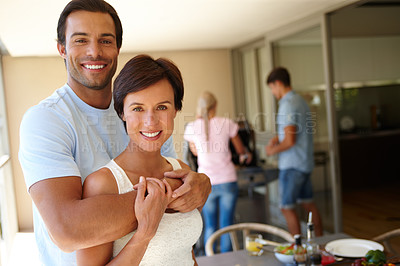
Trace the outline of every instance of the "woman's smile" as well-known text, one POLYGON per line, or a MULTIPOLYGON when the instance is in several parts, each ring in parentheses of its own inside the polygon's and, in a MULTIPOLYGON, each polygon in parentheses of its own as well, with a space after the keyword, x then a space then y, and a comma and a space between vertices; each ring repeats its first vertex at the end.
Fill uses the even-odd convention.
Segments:
POLYGON ((162 131, 152 132, 148 132, 140 131, 140 133, 144 136, 148 138, 155 139, 159 137, 162 131))

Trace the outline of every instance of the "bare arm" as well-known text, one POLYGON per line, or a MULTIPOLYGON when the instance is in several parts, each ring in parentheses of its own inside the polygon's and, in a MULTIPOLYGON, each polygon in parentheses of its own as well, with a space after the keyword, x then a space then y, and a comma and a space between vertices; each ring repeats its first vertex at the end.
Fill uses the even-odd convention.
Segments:
POLYGON ((49 233, 54 243, 61 249, 66 252, 71 252, 75 250, 113 241, 134 230, 137 226, 136 218, 133 211, 136 192, 132 192, 121 195, 102 195, 85 199, 82 199, 82 186, 80 177, 60 177, 40 181, 31 186, 29 192, 45 223, 49 233))
POLYGON ((248 152, 246 148, 243 144, 238 134, 232 138, 231 137, 231 141, 236 151, 239 155, 239 159, 241 164, 243 164, 245 161, 248 165, 251 162, 252 158, 252 154, 249 152, 248 152))
POLYGON ((195 257, 194 250, 192 250, 192 257, 194 262, 194 266, 198 266, 198 264, 195 257))
POLYGON ((197 156, 198 154, 197 155, 197 150, 195 144, 193 142, 189 142, 189 147, 190 151, 194 154, 193 155, 197 156))
MULTIPOLYGON (((144 177, 140 177, 140 182, 137 187, 138 189, 134 208, 138 222, 138 228, 126 245, 116 257, 111 260, 113 248, 113 242, 77 251, 77 259, 78 265, 139 265, 150 241, 156 233, 159 223, 172 196, 172 189, 165 180, 163 181, 153 178, 149 178, 147 182, 144 177), (147 195, 145 196, 146 191, 147 195)), ((87 187, 90 193, 106 193, 111 182, 103 182, 100 188, 87 187)))
POLYGON ((295 145, 296 143, 296 126, 291 125, 284 128, 284 132, 285 134, 284 138, 282 142, 279 142, 277 137, 273 138, 270 142, 266 147, 266 151, 267 155, 273 155, 289 149, 295 145))

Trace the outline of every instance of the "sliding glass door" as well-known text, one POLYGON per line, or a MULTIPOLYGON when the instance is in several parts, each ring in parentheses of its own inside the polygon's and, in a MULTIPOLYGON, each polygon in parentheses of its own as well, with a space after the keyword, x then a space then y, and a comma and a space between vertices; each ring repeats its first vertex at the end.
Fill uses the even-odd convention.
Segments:
POLYGON ((12 243, 15 235, 18 229, 17 222, 13 180, 12 177, 12 172, 10 163, 8 138, 7 119, 3 86, 1 62, 1 54, 0 56, 0 265, 7 265, 8 257, 11 253, 12 243))
MULTIPOLYGON (((277 109, 277 104, 265 82, 266 76, 273 67, 282 66, 287 68, 291 74, 293 89, 307 101, 312 113, 312 121, 309 122, 314 134, 315 167, 312 173, 315 200, 323 218, 324 231, 333 232, 340 232, 342 227, 341 220, 340 189, 340 182, 336 157, 337 151, 337 141, 335 135, 333 97, 330 74, 330 50, 324 15, 320 16, 307 22, 291 25, 267 34, 263 40, 249 44, 233 51, 235 84, 236 99, 239 112, 244 112, 246 117, 250 120, 256 129, 257 135, 257 142, 262 160, 266 161, 268 166, 276 166, 277 158, 265 156, 264 148, 270 137, 275 134, 275 116, 277 109)), ((284 219, 279 210, 277 182, 271 182, 269 186, 268 194, 269 200, 269 222, 282 226, 286 224, 284 219)), ((299 209, 298 212, 302 221, 306 221, 308 215, 299 209)))
MULTIPOLYGON (((309 123, 312 128, 314 140, 314 145, 315 167, 312 173, 312 178, 314 193, 314 198, 323 218, 324 229, 331 232, 334 232, 333 217, 332 190, 331 181, 329 147, 327 108, 327 100, 324 70, 321 29, 320 26, 313 27, 272 42, 273 60, 273 65, 286 67, 291 74, 292 86, 293 90, 302 96, 309 105, 312 115, 309 123)), ((302 212, 299 207, 300 216, 305 222, 307 214, 302 212)))
POLYGON ((239 118, 245 118, 253 129, 255 133, 257 154, 261 161, 267 161, 271 164, 277 164, 276 157, 268 158, 265 155, 265 146, 274 133, 275 124, 274 117, 275 103, 272 94, 265 84, 266 74, 269 68, 267 59, 268 50, 263 39, 249 45, 233 51, 235 96, 236 113, 239 114, 239 118))

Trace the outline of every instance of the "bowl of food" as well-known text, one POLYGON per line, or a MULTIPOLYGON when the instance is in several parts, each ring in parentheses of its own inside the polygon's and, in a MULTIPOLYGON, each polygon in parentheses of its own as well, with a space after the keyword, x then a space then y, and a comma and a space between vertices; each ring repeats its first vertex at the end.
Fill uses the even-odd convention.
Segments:
POLYGON ((293 251, 294 244, 288 243, 287 244, 283 244, 278 246, 274 248, 274 253, 276 258, 283 263, 288 264, 294 264, 294 260, 293 251))

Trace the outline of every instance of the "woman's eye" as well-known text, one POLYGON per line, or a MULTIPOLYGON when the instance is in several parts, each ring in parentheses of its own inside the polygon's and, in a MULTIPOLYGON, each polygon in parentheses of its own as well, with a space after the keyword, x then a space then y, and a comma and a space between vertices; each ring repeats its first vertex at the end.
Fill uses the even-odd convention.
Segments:
POLYGON ((142 111, 142 108, 140 107, 136 107, 132 109, 134 110, 132 111, 137 112, 142 111))
POLYGON ((161 105, 160 107, 159 105, 157 109, 160 110, 166 110, 167 108, 165 105, 161 105))

